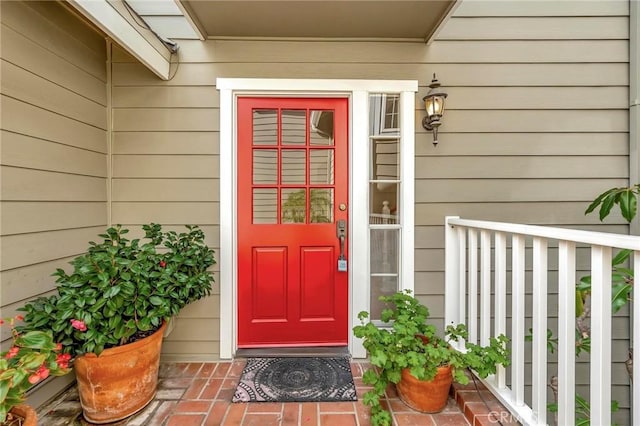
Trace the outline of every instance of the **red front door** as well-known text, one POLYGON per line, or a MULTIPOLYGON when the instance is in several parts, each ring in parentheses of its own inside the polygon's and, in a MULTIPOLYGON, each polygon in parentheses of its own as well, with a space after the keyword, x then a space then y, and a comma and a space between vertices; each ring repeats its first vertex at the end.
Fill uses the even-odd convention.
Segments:
MULTIPOLYGON (((337 268, 342 247, 336 233, 338 223, 347 224, 348 180, 347 139, 348 99, 256 98, 238 98, 238 347, 280 346, 346 345, 348 340, 348 272, 337 268)), ((347 242, 345 237, 342 253, 347 260, 347 242)))

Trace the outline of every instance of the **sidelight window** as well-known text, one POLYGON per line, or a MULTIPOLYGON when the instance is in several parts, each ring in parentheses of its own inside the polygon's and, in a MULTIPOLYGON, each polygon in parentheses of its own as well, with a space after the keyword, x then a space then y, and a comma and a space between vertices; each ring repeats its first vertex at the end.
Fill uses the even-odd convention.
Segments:
POLYGON ((399 121, 400 113, 400 94, 370 94, 369 99, 369 223, 370 245, 370 310, 372 319, 379 321, 383 305, 379 300, 380 295, 391 295, 400 288, 400 245, 402 226, 399 214, 402 190, 400 153, 401 145, 401 137, 399 121))

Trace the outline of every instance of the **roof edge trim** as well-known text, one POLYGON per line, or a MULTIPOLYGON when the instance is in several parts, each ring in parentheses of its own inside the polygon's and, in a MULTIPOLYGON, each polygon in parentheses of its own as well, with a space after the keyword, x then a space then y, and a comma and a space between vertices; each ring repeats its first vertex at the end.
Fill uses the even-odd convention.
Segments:
POLYGON ((153 33, 146 35, 142 34, 134 25, 133 19, 129 20, 115 8, 122 0, 66 0, 69 4, 98 27, 117 43, 159 77, 164 80, 169 80, 171 53, 153 33))
POLYGON ((450 5, 446 12, 442 15, 440 19, 434 28, 429 32, 427 34, 424 39, 424 41, 428 46, 435 39, 445 24, 450 18, 456 10, 459 7, 463 0, 453 0, 450 5))

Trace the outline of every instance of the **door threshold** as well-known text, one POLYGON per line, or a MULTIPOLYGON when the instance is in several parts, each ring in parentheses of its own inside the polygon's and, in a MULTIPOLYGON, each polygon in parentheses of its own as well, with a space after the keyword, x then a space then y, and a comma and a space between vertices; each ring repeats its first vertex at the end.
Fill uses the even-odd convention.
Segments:
POLYGON ((256 348, 242 348, 237 350, 235 357, 238 358, 262 358, 285 357, 351 357, 347 346, 339 346, 337 347, 278 347, 256 348))

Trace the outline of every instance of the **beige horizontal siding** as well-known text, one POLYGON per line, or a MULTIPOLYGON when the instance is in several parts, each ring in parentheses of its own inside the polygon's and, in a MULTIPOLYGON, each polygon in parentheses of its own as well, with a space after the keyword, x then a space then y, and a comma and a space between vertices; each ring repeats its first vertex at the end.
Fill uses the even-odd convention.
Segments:
POLYGON ((58 268, 66 268, 73 257, 68 257, 34 264, 3 271, 0 271, 0 279, 3 289, 3 304, 14 304, 22 301, 31 300, 34 294, 44 294, 52 289, 52 279, 51 274, 58 268))
MULTIPOLYGON (((175 332, 163 341, 162 352, 162 359, 167 361, 188 362, 193 361, 197 362, 208 361, 219 361, 220 345, 219 341, 208 340, 206 341, 177 341, 171 340, 174 334, 178 336, 178 332, 174 331, 175 332)), ((208 320, 205 326, 213 330, 219 329, 219 324, 217 328, 214 321, 208 320)))
POLYGON ((219 202, 213 202, 114 202, 112 208, 113 222, 116 223, 139 225, 146 224, 151 222, 176 225, 185 224, 219 224, 219 202))
POLYGON ((628 134, 624 132, 616 133, 589 133, 581 131, 568 133, 547 132, 543 133, 498 133, 494 132, 476 133, 459 133, 444 124, 440 133, 446 142, 440 144, 435 149, 432 144, 433 136, 421 128, 416 135, 416 155, 421 156, 428 155, 433 157, 465 155, 478 156, 519 156, 524 157, 533 155, 568 156, 576 154, 576 146, 580 146, 578 152, 581 156, 618 155, 627 156, 629 152, 628 134))
POLYGON ((187 154, 196 155, 210 155, 219 154, 219 132, 161 132, 156 131, 152 132, 118 132, 113 135, 113 152, 115 155, 124 154, 154 154, 159 155, 170 154, 183 155, 187 154))
POLYGON ((155 109, 127 108, 114 109, 113 118, 113 122, 114 128, 120 129, 120 131, 208 131, 219 130, 219 114, 218 110, 210 109, 197 109, 159 108, 155 109))
POLYGON ((106 201, 106 178, 77 175, 3 166, 0 170, 2 174, 2 182, 0 182, 1 200, 6 201, 77 201, 81 202, 92 201, 106 201))
MULTIPOLYGON (((0 302, 3 316, 13 315, 26 302, 38 296, 48 294, 55 288, 55 278, 50 275, 58 268, 69 268, 68 261, 88 249, 88 242, 104 229, 107 222, 107 123, 106 52, 104 38, 57 2, 36 2, 12 1, 1 2, 0 27, 2 42, 0 71, 2 155, 0 159, 0 302)), ((50 381, 28 397, 28 403, 37 407, 70 383, 70 376, 50 381)), ((3 333, 1 341, 9 337, 3 333)))
POLYGON ((627 16, 602 16, 588 17, 584 16, 566 17, 477 17, 460 18, 460 9, 464 10, 464 6, 456 11, 456 18, 450 20, 438 35, 438 40, 572 40, 600 40, 607 39, 619 40, 629 39, 629 21, 627 16))
MULTIPOLYGON (((106 78, 95 75, 78 66, 83 61, 72 62, 60 56, 55 52, 48 49, 20 32, 20 27, 12 28, 2 25, 3 50, 2 55, 4 60, 29 71, 63 87, 65 87, 90 99, 106 106, 106 93, 104 89, 106 78)), ((20 2, 3 2, 3 11, 6 4, 16 4, 20 2)))
POLYGON ((628 132, 628 111, 621 109, 617 110, 478 110, 447 110, 446 128, 458 131, 478 133, 485 132, 527 132, 531 133, 544 132, 628 132))
POLYGON ((574 1, 545 1, 542 7, 541 2, 532 0, 514 1, 490 0, 482 1, 463 1, 455 12, 455 16, 468 17, 499 17, 523 17, 558 16, 571 18, 577 16, 592 16, 596 17, 607 16, 629 16, 629 2, 619 0, 603 1, 580 0, 574 1))
MULTIPOLYGON (((521 203, 499 202, 487 202, 469 203, 462 200, 456 203, 433 203, 425 202, 422 198, 416 202, 415 211, 416 225, 442 225, 445 216, 453 216, 481 220, 488 220, 552 226, 594 224, 600 223, 597 215, 584 215, 584 211, 589 204, 584 202, 531 202, 521 203)), ((607 222, 620 224, 625 222, 618 213, 613 211, 607 222)))
POLYGON ((115 87, 112 94, 113 98, 112 104, 114 108, 118 108, 122 107, 129 108, 215 108, 219 106, 219 93, 215 87, 173 87, 168 86, 164 87, 115 87))
POLYGON ((113 179, 112 186, 114 196, 113 200, 117 202, 124 201, 160 201, 164 202, 195 201, 219 201, 219 179, 192 179, 186 178, 176 179, 162 178, 160 179, 113 179))
POLYGON ((87 124, 41 108, 3 95, 1 98, 2 108, 3 129, 15 133, 72 146, 80 147, 98 152, 106 153, 106 134, 105 129, 100 129, 87 124))
POLYGON ((26 38, 36 41, 38 45, 54 53, 61 58, 71 63, 81 64, 80 68, 100 79, 106 81, 105 57, 103 47, 98 49, 97 44, 100 37, 87 27, 82 25, 77 18, 61 10, 60 5, 54 5, 43 2, 29 7, 20 2, 10 2, 2 7, 3 23, 8 27, 16 31, 24 33, 26 38), (82 40, 86 38, 95 42, 89 46, 82 40), (27 21, 29 25, 27 34, 24 30, 27 21))
POLYGON ((211 155, 113 155, 113 172, 114 178, 208 178, 212 179, 219 177, 219 157, 211 155))
POLYGON ((475 156, 431 157, 425 156, 416 158, 416 179, 456 178, 463 179, 490 179, 509 178, 516 179, 539 178, 568 178, 572 179, 585 178, 628 178, 628 159, 624 156, 585 156, 529 156, 525 157, 509 156, 493 157, 489 156, 481 157, 475 156))
POLYGON ((1 230, 3 235, 21 234, 42 232, 50 230, 56 230, 102 226, 107 223, 107 210, 105 201, 91 202, 78 201, 74 202, 50 201, 5 201, 2 207, 1 230))
POLYGON ((182 63, 179 71, 171 81, 161 82, 142 65, 133 63, 113 63, 114 77, 114 84, 121 86, 177 86, 188 85, 213 86, 217 77, 276 78, 328 78, 358 79, 406 79, 417 80, 421 86, 428 86, 434 72, 442 78, 447 78, 440 81, 448 86, 580 86, 624 85, 628 84, 628 65, 624 63, 482 63, 448 64, 402 63, 379 64, 374 56, 371 61, 376 61, 375 66, 368 64, 322 63, 290 63, 285 67, 277 63, 244 63, 240 64, 214 63, 182 63))
POLYGON ((30 104, 37 105, 42 108, 101 129, 106 129, 107 124, 105 110, 103 105, 87 98, 16 66, 3 61, 0 70, 3 76, 1 84, 1 89, 3 94, 13 98, 18 98, 30 104))
POLYGON ((612 187, 621 187, 627 184, 627 179, 570 179, 550 178, 528 179, 519 178, 505 179, 492 177, 488 179, 477 178, 472 180, 443 178, 416 181, 416 192, 429 194, 430 202, 456 202, 463 198, 467 202, 518 202, 541 201, 576 201, 588 203, 597 195, 612 187), (555 191, 549 191, 550 187, 554 187, 555 191))
MULTIPOLYGON (((447 109, 459 110, 506 110, 510 109, 523 110, 579 110, 592 109, 596 110, 609 109, 623 109, 628 108, 627 94, 628 90, 627 86, 611 87, 529 87, 520 86, 516 87, 448 87, 447 109)), ((424 87, 418 93, 416 97, 416 105, 420 108, 422 99, 427 93, 430 88, 424 87)))
MULTIPOLYGON (((104 231, 104 226, 99 227, 81 228, 65 230, 3 236, 2 242, 3 248, 0 260, 0 270, 6 270, 23 267, 35 264, 78 255, 86 251, 88 247, 88 242, 96 239, 96 235, 104 231)), ((56 272, 52 269, 51 273, 56 272)))
POLYGON ((107 175, 105 155, 102 153, 44 140, 10 132, 2 131, 0 135, 2 139, 2 164, 22 168, 90 176, 103 177, 107 175))

